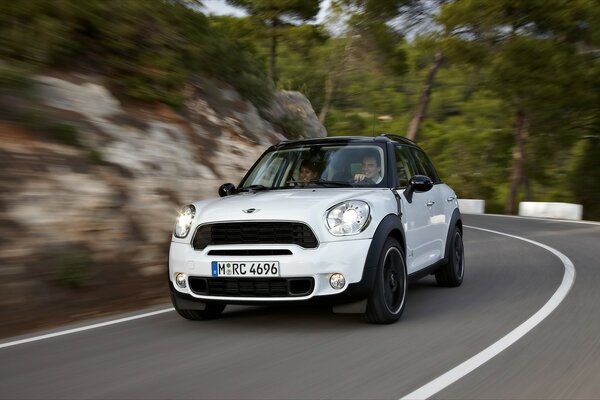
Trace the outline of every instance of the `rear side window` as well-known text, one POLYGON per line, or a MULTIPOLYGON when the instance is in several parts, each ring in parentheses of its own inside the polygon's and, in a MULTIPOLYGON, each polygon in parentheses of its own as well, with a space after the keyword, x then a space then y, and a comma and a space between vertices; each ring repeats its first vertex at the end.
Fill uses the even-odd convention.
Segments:
POLYGON ((412 164, 410 161, 410 152, 408 148, 404 146, 396 146, 395 149, 396 165, 396 169, 398 182, 396 182, 396 187, 407 187, 410 178, 415 175, 415 172, 412 164))
POLYGON ((417 169, 417 173, 421 175, 425 175, 432 179, 433 183, 440 183, 439 177, 433 165, 429 159, 425 154, 425 153, 420 150, 416 149, 412 149, 412 153, 417 169))

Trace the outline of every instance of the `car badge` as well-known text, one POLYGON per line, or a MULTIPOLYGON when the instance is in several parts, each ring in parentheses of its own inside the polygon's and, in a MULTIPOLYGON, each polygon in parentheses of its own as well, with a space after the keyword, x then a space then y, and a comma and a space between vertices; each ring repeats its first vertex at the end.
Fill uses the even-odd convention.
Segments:
POLYGON ((248 214, 254 213, 260 211, 260 209, 251 208, 249 209, 241 210, 245 213, 249 213, 248 214))

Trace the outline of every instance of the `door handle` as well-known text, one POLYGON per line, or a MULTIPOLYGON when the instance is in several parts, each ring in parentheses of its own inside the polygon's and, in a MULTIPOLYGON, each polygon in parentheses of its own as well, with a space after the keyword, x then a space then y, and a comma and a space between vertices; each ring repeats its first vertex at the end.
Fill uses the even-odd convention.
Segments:
POLYGON ((435 202, 430 200, 431 201, 429 201, 425 204, 429 207, 435 204, 435 202))
POLYGON ((447 201, 450 202, 455 200, 456 198, 456 196, 451 196, 447 198, 447 201))

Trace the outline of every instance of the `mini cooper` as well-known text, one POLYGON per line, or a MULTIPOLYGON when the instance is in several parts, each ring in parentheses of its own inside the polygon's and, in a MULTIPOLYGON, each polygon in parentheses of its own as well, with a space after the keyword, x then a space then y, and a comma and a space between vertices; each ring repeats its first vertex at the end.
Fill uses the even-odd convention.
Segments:
POLYGON ((455 192, 441 181, 432 163, 421 148, 408 139, 390 134, 376 137, 336 137, 282 142, 267 149, 246 174, 238 186, 226 182, 219 189, 220 197, 194 202, 181 210, 175 224, 169 254, 169 282, 173 307, 183 318, 195 320, 217 318, 228 304, 259 305, 274 304, 328 304, 335 312, 363 314, 370 323, 392 323, 399 319, 405 307, 408 282, 432 274, 440 286, 460 286, 464 275, 463 226, 455 192))

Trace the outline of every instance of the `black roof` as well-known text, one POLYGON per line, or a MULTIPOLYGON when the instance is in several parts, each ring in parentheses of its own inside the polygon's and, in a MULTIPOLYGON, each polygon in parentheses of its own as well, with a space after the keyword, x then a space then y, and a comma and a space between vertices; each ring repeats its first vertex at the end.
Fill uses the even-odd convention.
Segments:
POLYGON ((381 134, 383 135, 370 137, 368 136, 336 136, 288 141, 286 140, 280 142, 273 147, 293 147, 299 145, 312 145, 323 144, 346 143, 350 142, 355 143, 392 142, 418 147, 416 143, 409 139, 398 135, 388 134, 381 134))

